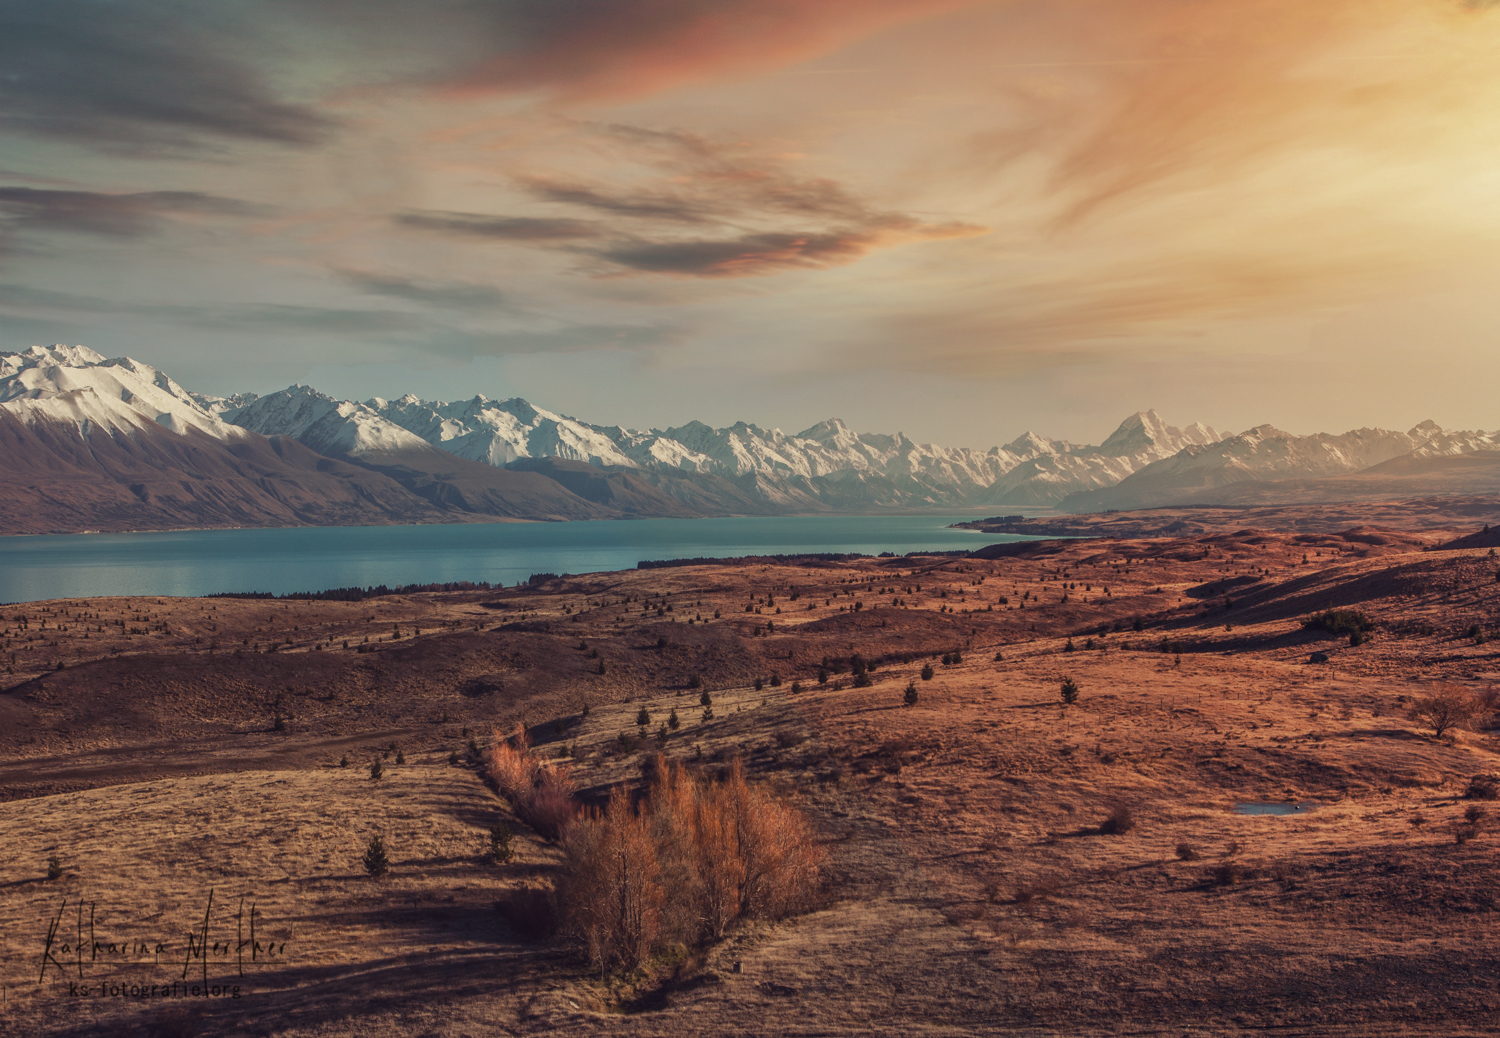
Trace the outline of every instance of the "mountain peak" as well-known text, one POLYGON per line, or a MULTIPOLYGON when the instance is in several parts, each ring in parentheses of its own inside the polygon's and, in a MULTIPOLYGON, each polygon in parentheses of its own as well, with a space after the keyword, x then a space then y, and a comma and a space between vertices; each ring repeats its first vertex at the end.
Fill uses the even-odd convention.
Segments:
POLYGON ((852 441, 856 436, 842 419, 835 417, 821 421, 813 426, 797 434, 796 438, 812 440, 829 445, 852 441))
POLYGON ((1165 424, 1153 409, 1137 412, 1124 420, 1111 435, 1098 448, 1099 453, 1111 456, 1125 456, 1162 449, 1181 437, 1180 431, 1165 424))
POLYGON ((1041 437, 1029 430, 1005 446, 1005 450, 1016 455, 1026 456, 1056 453, 1056 448, 1053 442, 1041 437))
POLYGON ((34 363, 50 362, 71 367, 83 367, 103 363, 106 359, 102 354, 81 345, 68 346, 64 344, 55 344, 50 346, 34 345, 16 356, 34 359, 34 363))

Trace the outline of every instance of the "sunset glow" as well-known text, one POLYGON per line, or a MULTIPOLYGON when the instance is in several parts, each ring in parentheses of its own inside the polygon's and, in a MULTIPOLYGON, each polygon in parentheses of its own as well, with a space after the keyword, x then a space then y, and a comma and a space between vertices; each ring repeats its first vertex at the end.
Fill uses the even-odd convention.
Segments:
POLYGON ((7 15, 6 152, 0 198, 6 244, 1 330, 7 350, 56 340, 145 357, 207 391, 264 390, 308 380, 335 394, 526 395, 556 409, 629 425, 743 419, 798 429, 835 412, 860 426, 985 447, 1037 424, 1079 440, 1101 436, 1137 407, 1235 429, 1266 421, 1294 429, 1493 425, 1500 193, 1500 9, 1462 0, 913 0, 448 3, 402 4, 32 5, 7 15))

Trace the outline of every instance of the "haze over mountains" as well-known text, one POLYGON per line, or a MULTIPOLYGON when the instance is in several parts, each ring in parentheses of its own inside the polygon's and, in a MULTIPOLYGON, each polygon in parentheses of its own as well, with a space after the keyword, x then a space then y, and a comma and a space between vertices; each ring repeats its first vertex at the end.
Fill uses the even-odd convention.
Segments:
POLYGON ((1102 445, 1079 445, 1026 433, 1010 443, 981 450, 918 444, 902 434, 856 433, 834 417, 794 435, 745 423, 718 429, 695 421, 679 427, 644 431, 595 425, 536 407, 522 399, 430 402, 417 399, 341 401, 300 385, 263 396, 212 397, 189 392, 160 371, 128 358, 108 359, 85 347, 51 346, 0 354, 0 519, 12 533, 226 526, 324 525, 759 514, 864 512, 887 509, 995 509, 1049 506, 1078 511, 1209 501, 1265 503, 1267 495, 1400 493, 1403 486, 1434 494, 1500 490, 1500 433, 1449 432, 1428 421, 1405 433, 1371 429, 1299 437, 1265 426, 1230 436, 1200 423, 1174 429, 1151 410, 1130 415, 1102 445))

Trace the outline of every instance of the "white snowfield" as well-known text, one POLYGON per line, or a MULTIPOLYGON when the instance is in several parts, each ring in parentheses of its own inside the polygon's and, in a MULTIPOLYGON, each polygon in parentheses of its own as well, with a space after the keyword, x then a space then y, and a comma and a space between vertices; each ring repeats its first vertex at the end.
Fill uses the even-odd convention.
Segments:
POLYGON ((1210 445, 1191 448, 1153 465, 1149 472, 1142 472, 1140 478, 1176 478, 1201 473, 1202 486, 1215 487, 1251 479, 1262 480, 1319 478, 1354 473, 1406 455, 1418 458, 1459 455, 1500 449, 1500 433, 1444 430, 1428 420, 1406 432, 1364 428, 1337 435, 1321 433, 1298 437, 1265 424, 1210 445))
POLYGON ((961 499, 977 503, 1048 504, 1074 491, 1111 486, 1148 463, 1173 455, 1187 445, 1214 443, 1222 434, 1198 423, 1178 431, 1150 411, 1131 416, 1101 447, 1080 446, 1027 433, 1009 445, 981 451, 916 443, 903 435, 857 434, 839 419, 828 419, 796 435, 744 423, 718 429, 696 421, 680 427, 645 431, 598 426, 539 408, 519 397, 497 402, 481 395, 459 402, 425 401, 409 394, 397 400, 339 401, 301 385, 268 396, 203 400, 227 420, 264 434, 286 433, 319 452, 354 455, 412 446, 409 436, 463 458, 501 467, 519 459, 550 457, 647 472, 722 476, 770 502, 792 506, 817 500, 808 480, 848 478, 892 484, 877 500, 937 504, 961 499))
POLYGON ((202 407, 190 394, 161 371, 126 357, 109 359, 86 347, 58 345, 34 346, 20 353, 0 353, 0 406, 30 426, 42 421, 73 424, 85 438, 98 430, 131 434, 153 424, 181 435, 198 432, 226 442, 244 438, 245 432, 202 407))
POLYGON ((224 420, 263 435, 285 435, 297 440, 316 452, 327 455, 359 457, 376 453, 410 451, 430 452, 431 448, 426 440, 388 421, 365 405, 349 401, 338 401, 307 386, 294 385, 283 391, 254 398, 221 411, 224 420))
POLYGON ((917 443, 902 434, 859 434, 834 417, 794 435, 741 422, 723 429, 695 421, 676 428, 643 431, 596 425, 539 408, 522 399, 432 402, 409 395, 395 400, 342 401, 300 384, 269 395, 207 396, 189 393, 158 370, 127 358, 108 360, 86 347, 56 345, 0 354, 0 405, 30 424, 43 420, 72 423, 86 436, 95 428, 128 433, 152 423, 181 434, 197 431, 224 441, 252 432, 292 437, 319 453, 356 459, 405 452, 443 453, 499 467, 521 459, 551 457, 636 471, 671 494, 687 495, 680 478, 720 477, 774 505, 800 508, 826 501, 916 505, 1047 506, 1070 494, 1162 479, 1209 487, 1251 479, 1311 478, 1355 472, 1398 457, 1428 458, 1500 450, 1500 433, 1446 431, 1429 420, 1404 433, 1375 429, 1297 437, 1265 425, 1231 436, 1197 422, 1178 430, 1150 410, 1133 414, 1097 447, 1047 439, 1031 432, 985 451, 917 443))

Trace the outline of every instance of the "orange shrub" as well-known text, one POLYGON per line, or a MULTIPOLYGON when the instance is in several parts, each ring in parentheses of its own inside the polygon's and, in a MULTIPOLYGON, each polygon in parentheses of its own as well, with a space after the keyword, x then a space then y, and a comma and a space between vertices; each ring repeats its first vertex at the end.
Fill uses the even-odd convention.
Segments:
POLYGON ((530 753, 526 734, 522 731, 509 739, 496 739, 484 752, 482 757, 485 773, 498 789, 511 803, 519 817, 547 839, 557 839, 566 823, 574 817, 578 809, 572 798, 574 787, 568 774, 562 767, 540 762, 530 753))
POLYGON ((805 818, 795 808, 747 782, 742 763, 736 762, 723 782, 711 782, 657 756, 649 799, 638 809, 617 789, 606 810, 581 817, 564 830, 567 879, 558 890, 566 930, 583 945, 594 965, 602 970, 634 967, 661 942, 718 938, 741 915, 777 918, 806 907, 817 889, 823 858, 805 818))
POLYGON ((558 891, 564 933, 581 943, 592 965, 603 972, 615 969, 632 969, 645 960, 660 940, 663 908, 666 900, 659 863, 647 819, 632 810, 626 793, 617 787, 605 811, 592 811, 575 819, 566 829, 562 842, 566 857, 564 876, 558 891))

